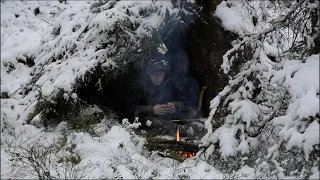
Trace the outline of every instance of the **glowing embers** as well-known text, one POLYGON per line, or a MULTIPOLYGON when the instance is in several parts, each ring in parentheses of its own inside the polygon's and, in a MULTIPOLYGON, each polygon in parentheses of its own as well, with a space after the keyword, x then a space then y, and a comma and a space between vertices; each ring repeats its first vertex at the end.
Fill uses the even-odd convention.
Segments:
MULTIPOLYGON (((190 158, 195 156, 195 153, 194 152, 186 151, 176 151, 176 154, 186 158, 190 158)), ((177 143, 180 142, 180 127, 178 123, 176 130, 176 141, 177 143)))
POLYGON ((146 146, 149 150, 150 151, 158 151, 160 156, 173 158, 180 161, 183 161, 184 159, 194 157, 197 152, 200 150, 199 145, 200 139, 196 138, 186 137, 181 137, 181 127, 182 125, 177 124, 175 133, 168 137, 166 136, 158 136, 147 140, 146 146))
POLYGON ((193 152, 179 151, 177 151, 176 154, 182 156, 186 158, 190 158, 195 156, 195 153, 193 152))

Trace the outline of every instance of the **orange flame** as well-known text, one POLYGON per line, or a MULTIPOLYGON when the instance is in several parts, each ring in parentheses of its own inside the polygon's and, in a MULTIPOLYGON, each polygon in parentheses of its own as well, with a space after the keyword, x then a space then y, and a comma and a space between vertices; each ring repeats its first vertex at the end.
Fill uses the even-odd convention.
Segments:
MULTIPOLYGON (((182 151, 178 151, 175 153, 185 158, 190 158, 195 156, 195 153, 193 152, 186 152, 182 151)), ((180 140, 180 127, 181 126, 177 125, 176 132, 176 141, 179 142, 180 140)))
POLYGON ((176 141, 179 142, 180 140, 180 130, 179 125, 177 125, 176 134, 176 141))

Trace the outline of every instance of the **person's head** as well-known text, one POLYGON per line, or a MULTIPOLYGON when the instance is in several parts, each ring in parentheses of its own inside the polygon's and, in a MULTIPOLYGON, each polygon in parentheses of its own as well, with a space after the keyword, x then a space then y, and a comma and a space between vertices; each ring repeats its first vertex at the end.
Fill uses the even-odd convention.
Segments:
POLYGON ((150 77, 151 80, 154 85, 160 85, 163 81, 166 73, 170 70, 168 62, 163 58, 153 59, 147 68, 147 73, 150 77))
POLYGON ((165 73, 164 71, 158 71, 160 72, 155 72, 149 73, 150 78, 153 84, 156 85, 160 85, 163 81, 165 73))

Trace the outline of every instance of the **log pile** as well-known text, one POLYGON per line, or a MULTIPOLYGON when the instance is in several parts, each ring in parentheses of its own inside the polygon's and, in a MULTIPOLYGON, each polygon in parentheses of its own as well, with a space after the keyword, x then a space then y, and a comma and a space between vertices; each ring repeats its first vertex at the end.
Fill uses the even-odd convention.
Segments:
POLYGON ((171 120, 171 124, 172 123, 178 124, 176 126, 176 135, 174 139, 166 139, 163 137, 155 137, 151 138, 147 141, 146 146, 149 150, 150 151, 159 151, 165 154, 164 155, 164 156, 169 155, 165 153, 170 151, 169 156, 178 160, 182 160, 185 158, 189 158, 195 156, 196 153, 200 150, 199 147, 199 143, 196 143, 198 139, 194 137, 192 139, 191 137, 187 138, 181 138, 180 135, 180 126, 183 125, 198 125, 203 126, 203 122, 202 122, 198 119, 186 119, 182 120, 171 120))
POLYGON ((197 143, 180 141, 156 138, 151 141, 148 142, 146 146, 150 151, 155 150, 163 151, 167 149, 171 149, 171 150, 195 152, 199 151, 199 144, 197 143))

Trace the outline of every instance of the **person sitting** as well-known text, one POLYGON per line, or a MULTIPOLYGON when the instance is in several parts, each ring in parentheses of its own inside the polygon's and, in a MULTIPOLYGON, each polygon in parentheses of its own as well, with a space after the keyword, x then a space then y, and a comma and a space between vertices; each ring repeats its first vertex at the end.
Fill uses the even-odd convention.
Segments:
POLYGON ((148 65, 145 72, 146 77, 138 82, 134 82, 133 92, 130 96, 132 99, 129 106, 128 111, 135 117, 139 117, 139 120, 144 123, 146 120, 150 120, 152 124, 151 128, 161 131, 161 134, 170 134, 174 133, 176 126, 168 120, 177 119, 192 118, 192 114, 194 114, 195 110, 189 107, 188 98, 187 100, 186 95, 182 88, 170 78, 170 66, 164 55, 160 55, 152 59, 148 65))
POLYGON ((135 117, 144 116, 150 119, 154 119, 169 120, 173 118, 177 118, 181 112, 186 108, 183 101, 185 98, 182 91, 180 91, 176 84, 174 84, 172 80, 169 76, 170 67, 167 61, 164 58, 152 59, 151 62, 148 66, 146 71, 147 75, 147 79, 143 82, 137 83, 134 94, 135 100, 132 104, 133 113, 135 117))

